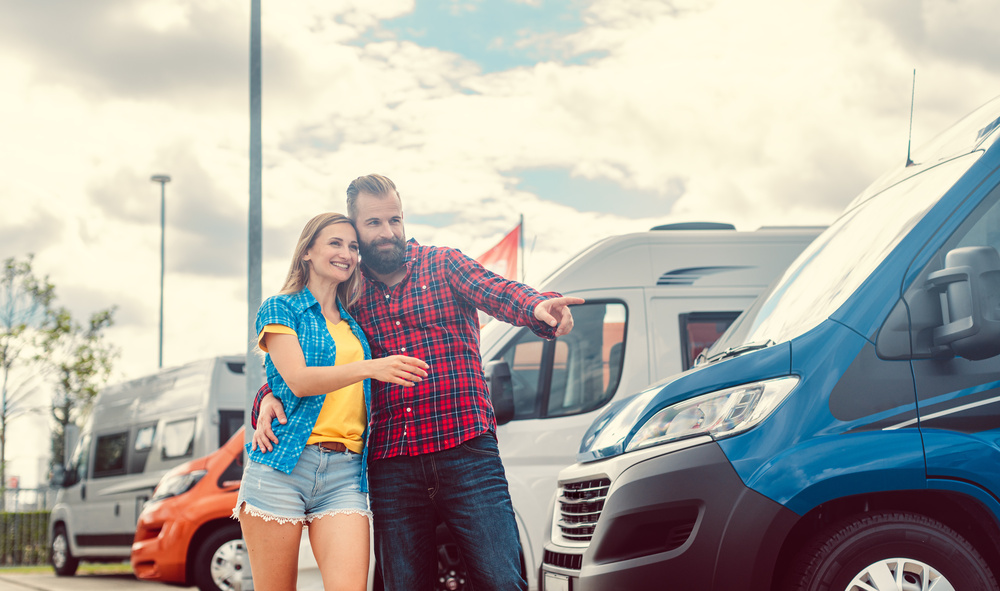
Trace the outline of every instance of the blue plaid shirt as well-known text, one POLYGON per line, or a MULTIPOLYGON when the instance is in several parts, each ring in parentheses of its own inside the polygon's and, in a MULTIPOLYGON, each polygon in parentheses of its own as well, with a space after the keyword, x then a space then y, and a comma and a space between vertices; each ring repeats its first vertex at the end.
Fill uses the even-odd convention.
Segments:
MULTIPOLYGON (((336 345, 329 331, 319 303, 306 287, 294 294, 280 294, 269 298, 262 303, 256 316, 256 329, 259 334, 267 324, 278 324, 289 327, 296 332, 307 366, 334 366, 336 354, 336 345)), ((284 426, 276 420, 272 420, 272 428, 279 441, 272 451, 251 450, 249 442, 246 447, 249 456, 253 461, 270 466, 285 473, 291 473, 299 458, 314 427, 326 396, 296 397, 276 369, 269 355, 266 355, 264 364, 268 382, 275 396, 282 402, 288 421, 284 426)), ((371 359, 371 353, 367 339, 358 324, 338 299, 337 304, 342 318, 348 322, 352 332, 362 344, 365 359, 371 359)), ((364 434, 365 446, 363 451, 361 483, 362 491, 367 492, 368 426, 364 434)), ((370 380, 365 379, 363 386, 366 411, 371 416, 370 380)))

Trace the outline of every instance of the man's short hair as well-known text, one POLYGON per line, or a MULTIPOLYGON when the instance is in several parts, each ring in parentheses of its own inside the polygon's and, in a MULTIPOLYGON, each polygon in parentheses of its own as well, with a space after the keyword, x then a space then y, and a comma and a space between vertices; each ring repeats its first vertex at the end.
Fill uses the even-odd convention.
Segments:
POLYGON ((400 200, 398 191, 393 181, 383 175, 373 174, 363 176, 359 177, 352 181, 347 189, 347 206, 348 216, 353 219, 357 218, 357 198, 360 193, 367 193, 376 196, 394 195, 400 200))

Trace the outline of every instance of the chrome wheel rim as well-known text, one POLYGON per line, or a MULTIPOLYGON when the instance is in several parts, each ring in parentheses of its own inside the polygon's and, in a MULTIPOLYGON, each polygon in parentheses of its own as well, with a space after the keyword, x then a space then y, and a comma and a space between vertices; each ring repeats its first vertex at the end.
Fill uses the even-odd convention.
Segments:
POLYGON ((216 587, 223 591, 241 591, 241 572, 243 564, 244 549, 242 539, 235 539, 222 544, 215 552, 212 557, 210 569, 210 575, 216 587))
POLYGON ((870 565, 855 576, 845 591, 956 591, 951 583, 935 568, 923 562, 917 560, 904 558, 894 558, 881 560, 870 565))
POLYGON ((61 533, 53 539, 52 546, 52 559, 53 563, 56 568, 63 568, 67 561, 67 556, 68 542, 65 536, 61 533))

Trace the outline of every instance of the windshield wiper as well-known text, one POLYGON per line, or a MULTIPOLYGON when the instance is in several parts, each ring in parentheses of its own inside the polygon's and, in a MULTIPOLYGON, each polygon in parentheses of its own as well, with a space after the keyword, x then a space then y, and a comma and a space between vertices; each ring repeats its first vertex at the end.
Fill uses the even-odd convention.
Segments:
POLYGON ((721 352, 705 358, 705 361, 709 363, 737 356, 747 352, 765 348, 775 344, 773 340, 769 339, 763 342, 748 343, 738 346, 729 348, 721 352))

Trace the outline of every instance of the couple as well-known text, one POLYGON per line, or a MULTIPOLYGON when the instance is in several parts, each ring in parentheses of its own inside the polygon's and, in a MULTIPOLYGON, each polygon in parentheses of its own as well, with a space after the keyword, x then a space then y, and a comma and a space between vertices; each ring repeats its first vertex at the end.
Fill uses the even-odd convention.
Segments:
POLYGON ((311 543, 326 589, 365 589, 369 556, 369 520, 374 516, 375 554, 387 590, 432 590, 437 566, 434 532, 438 516, 446 522, 466 562, 473 587, 479 590, 527 589, 521 570, 519 537, 495 435, 496 424, 482 369, 477 309, 550 339, 570 332, 574 323, 568 306, 584 300, 545 293, 495 275, 455 249, 423 246, 405 239, 401 201, 393 181, 377 174, 356 178, 347 189, 348 217, 325 213, 310 220, 299 239, 284 288, 262 304, 257 317, 258 343, 263 352, 270 394, 263 387, 255 403, 260 405, 260 426, 254 434, 234 516, 239 517, 257 590, 295 589, 299 540, 303 525, 308 523, 311 543), (370 482, 370 509, 365 497, 370 482))

